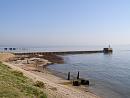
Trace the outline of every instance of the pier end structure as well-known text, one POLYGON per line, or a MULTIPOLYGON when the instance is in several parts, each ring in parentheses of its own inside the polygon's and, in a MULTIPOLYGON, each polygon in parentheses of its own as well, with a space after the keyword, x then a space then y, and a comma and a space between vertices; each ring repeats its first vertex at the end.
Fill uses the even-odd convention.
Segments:
POLYGON ((109 47, 110 48, 104 48, 103 51, 105 53, 112 53, 113 51, 113 49, 109 47))

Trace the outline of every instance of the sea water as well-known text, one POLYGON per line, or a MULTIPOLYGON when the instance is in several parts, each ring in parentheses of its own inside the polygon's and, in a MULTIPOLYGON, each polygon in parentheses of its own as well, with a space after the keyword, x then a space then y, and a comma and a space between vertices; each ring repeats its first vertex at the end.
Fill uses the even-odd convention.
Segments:
POLYGON ((89 79, 90 81, 90 83, 89 90, 95 93, 103 98, 130 98, 130 51, 127 49, 115 49, 113 53, 111 54, 98 53, 88 54, 67 55, 63 56, 63 57, 65 61, 65 64, 57 64, 48 66, 49 69, 54 70, 60 73, 60 74, 64 74, 67 78, 67 73, 70 72, 72 76, 74 76, 76 77, 78 70, 80 73, 80 77, 82 78, 89 79))

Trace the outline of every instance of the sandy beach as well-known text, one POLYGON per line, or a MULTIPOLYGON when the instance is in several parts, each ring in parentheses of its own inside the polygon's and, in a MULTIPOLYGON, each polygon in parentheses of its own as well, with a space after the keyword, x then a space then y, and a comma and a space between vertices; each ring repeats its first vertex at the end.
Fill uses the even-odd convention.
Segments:
POLYGON ((22 67, 21 68, 19 64, 8 63, 10 62, 4 62, 8 59, 12 57, 14 57, 14 55, 6 53, 7 54, 1 53, 0 54, 0 59, 3 63, 3 64, 7 65, 13 69, 13 70, 17 70, 23 72, 24 75, 29 78, 33 80, 34 81, 43 81, 41 82, 45 83, 45 88, 43 89, 46 94, 47 94, 48 98, 99 98, 101 97, 97 96, 94 94, 88 91, 85 91, 73 86, 72 85, 70 82, 71 81, 65 80, 54 75, 50 73, 46 70, 44 72, 40 72, 32 70, 31 70, 27 67, 26 66, 22 67))

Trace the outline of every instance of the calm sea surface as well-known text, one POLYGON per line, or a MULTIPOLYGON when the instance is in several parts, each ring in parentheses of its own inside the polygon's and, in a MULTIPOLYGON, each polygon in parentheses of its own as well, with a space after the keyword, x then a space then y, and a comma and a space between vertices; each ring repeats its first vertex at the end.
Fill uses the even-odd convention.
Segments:
MULTIPOLYGON (((71 76, 72 75, 76 77, 78 71, 80 72, 80 76, 81 78, 85 78, 90 80, 90 84, 89 89, 99 95, 104 98, 130 98, 130 46, 127 47, 114 47, 113 46, 114 50, 113 54, 105 54, 101 53, 89 54, 67 55, 63 56, 64 60, 65 60, 65 64, 57 64, 48 66, 49 69, 58 73, 62 74, 66 77, 67 72, 71 72, 71 76)), ((40 51, 56 51, 75 50, 93 50, 97 49, 101 51, 102 47, 52 47, 46 47, 44 48, 32 48, 21 50, 20 51, 20 52, 25 51, 23 52, 40 51)))
POLYGON ((75 77, 78 71, 80 72, 80 77, 83 78, 89 79, 91 84, 89 88, 92 91, 104 98, 130 98, 130 51, 126 48, 120 49, 116 49, 116 47, 113 53, 114 54, 105 54, 101 53, 93 54, 89 54, 73 55, 69 55, 63 56, 65 60, 65 64, 60 64, 52 65, 48 67, 49 69, 54 70, 61 73, 66 75, 69 71, 75 77))

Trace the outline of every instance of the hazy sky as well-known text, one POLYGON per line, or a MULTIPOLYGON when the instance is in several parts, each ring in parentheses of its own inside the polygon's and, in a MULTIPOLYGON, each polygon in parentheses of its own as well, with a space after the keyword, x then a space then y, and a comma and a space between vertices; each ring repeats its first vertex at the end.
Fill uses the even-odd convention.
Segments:
POLYGON ((130 0, 0 0, 0 46, 6 45, 19 46, 33 46, 56 45, 101 45, 110 44, 114 45, 125 44, 130 44, 130 0))

